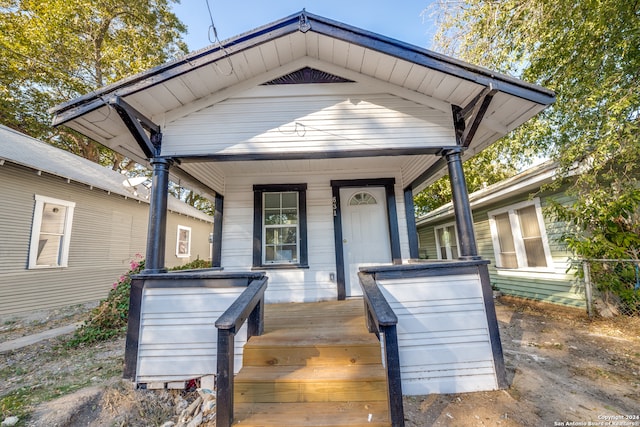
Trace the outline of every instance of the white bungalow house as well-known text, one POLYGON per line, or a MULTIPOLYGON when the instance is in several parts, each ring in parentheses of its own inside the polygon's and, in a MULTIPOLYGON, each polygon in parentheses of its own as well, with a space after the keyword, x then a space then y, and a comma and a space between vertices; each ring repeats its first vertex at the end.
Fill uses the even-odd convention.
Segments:
MULTIPOLYGON (((184 296, 191 305, 209 296, 185 297, 187 287, 195 295, 195 285, 186 285, 186 277, 164 273, 163 226, 168 176, 189 184, 217 202, 213 261, 222 272, 202 274, 193 281, 235 280, 242 275, 250 282, 269 280, 265 295, 267 314, 281 303, 309 303, 362 298, 368 308, 369 326, 386 344, 388 370, 390 425, 403 425, 401 395, 491 389, 506 386, 501 348, 485 263, 477 254, 462 162, 528 120, 555 100, 552 91, 411 45, 303 11, 67 102, 53 109, 54 125, 66 125, 154 169, 154 187, 146 274, 140 277, 140 289, 133 293, 126 375, 139 384, 171 384, 187 377, 215 373, 216 345, 218 349, 218 425, 230 425, 234 419, 233 375, 246 360, 221 362, 221 354, 231 349, 220 333, 224 329, 233 338, 240 323, 230 320, 239 303, 218 320, 218 340, 198 347, 180 343, 181 351, 167 357, 171 343, 162 341, 165 363, 152 370, 150 352, 159 351, 160 336, 150 318, 167 320, 171 305, 158 302, 164 297, 175 303, 184 296), (449 263, 411 264, 419 255, 412 196, 447 170, 451 176, 460 241, 460 259, 449 263), (201 373, 193 367, 203 359, 201 373), (144 311, 153 305, 153 317, 144 311)), ((197 321, 173 316, 172 328, 197 321)), ((219 291, 215 285, 203 285, 207 296, 219 291)), ((262 330, 250 327, 252 337, 262 330)), ((236 341, 236 354, 244 350, 236 341)))

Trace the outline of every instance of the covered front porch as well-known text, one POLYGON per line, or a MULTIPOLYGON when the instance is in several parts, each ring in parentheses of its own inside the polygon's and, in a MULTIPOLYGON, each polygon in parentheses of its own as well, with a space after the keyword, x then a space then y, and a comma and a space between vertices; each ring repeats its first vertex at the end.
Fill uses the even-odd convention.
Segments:
POLYGON ((301 426, 404 425, 402 395, 469 392, 507 387, 499 335, 485 261, 472 261, 435 262, 363 268, 358 277, 364 295, 345 300, 308 303, 265 304, 264 295, 268 280, 262 272, 234 273, 207 271, 138 275, 133 279, 125 376, 142 388, 184 388, 186 383, 215 375, 218 401, 217 425, 301 426))

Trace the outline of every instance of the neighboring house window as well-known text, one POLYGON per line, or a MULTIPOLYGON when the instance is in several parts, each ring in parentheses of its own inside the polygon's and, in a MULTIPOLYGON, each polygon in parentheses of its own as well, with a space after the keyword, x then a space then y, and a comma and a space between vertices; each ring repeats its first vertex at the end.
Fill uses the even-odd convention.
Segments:
POLYGON ((190 257, 191 232, 191 228, 189 227, 178 225, 177 232, 176 257, 190 257))
POLYGON ((35 195, 35 206, 30 247, 28 268, 52 268, 67 267, 73 215, 75 203, 43 196, 35 195))
POLYGON ((445 260, 459 259, 457 234, 456 233, 455 225, 452 223, 435 228, 435 235, 438 259, 445 260))
POLYGON ((531 201, 524 202, 501 209, 489 212, 489 220, 496 258, 496 263, 498 267, 510 269, 527 268, 547 268, 551 266, 551 257, 540 205, 540 200, 537 198, 531 201))
POLYGON ((294 185, 255 185, 254 190, 254 266, 307 266, 306 195, 306 184, 296 184, 294 185))

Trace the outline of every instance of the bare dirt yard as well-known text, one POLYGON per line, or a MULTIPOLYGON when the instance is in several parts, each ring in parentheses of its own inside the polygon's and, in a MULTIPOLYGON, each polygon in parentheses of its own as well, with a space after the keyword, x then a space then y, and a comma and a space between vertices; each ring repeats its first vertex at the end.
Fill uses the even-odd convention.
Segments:
MULTIPOLYGON (((404 398, 406 426, 559 426, 582 425, 640 426, 640 318, 588 319, 582 312, 504 298, 495 301, 510 388, 498 391, 448 395, 413 396, 404 398)), ((122 338, 89 347, 70 349, 64 347, 65 337, 47 340, 0 356, 0 402, 3 420, 17 415, 19 426, 159 426, 168 421, 177 422, 176 399, 195 400, 197 393, 133 390, 129 383, 119 379, 123 364, 124 342, 122 338)), ((84 312, 78 309, 51 313, 43 321, 3 319, 0 329, 0 340, 4 341, 82 319, 84 312)))

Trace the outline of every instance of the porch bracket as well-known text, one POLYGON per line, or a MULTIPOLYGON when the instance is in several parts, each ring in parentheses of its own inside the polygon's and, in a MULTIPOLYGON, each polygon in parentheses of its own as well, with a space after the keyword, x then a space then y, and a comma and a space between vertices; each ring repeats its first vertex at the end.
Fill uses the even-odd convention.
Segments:
POLYGON ((114 108, 121 118, 131 134, 134 138, 148 159, 159 156, 160 152, 162 137, 160 126, 156 124, 117 95, 108 100, 108 105, 114 108))
POLYGON ((486 87, 471 101, 464 107, 454 109, 454 123, 456 127, 456 136, 459 137, 458 143, 464 147, 469 147, 474 136, 491 102, 493 97, 498 91, 491 83, 486 87), (468 121, 469 125, 465 125, 468 121))

